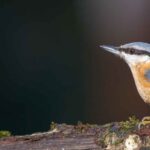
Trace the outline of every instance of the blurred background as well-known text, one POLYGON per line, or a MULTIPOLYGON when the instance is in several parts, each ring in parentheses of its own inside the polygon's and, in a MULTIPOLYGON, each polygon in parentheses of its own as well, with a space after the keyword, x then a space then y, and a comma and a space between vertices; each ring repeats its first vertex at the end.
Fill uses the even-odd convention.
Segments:
POLYGON ((75 124, 79 121, 92 124, 103 124, 112 121, 117 121, 126 120, 130 115, 136 115, 139 119, 146 115, 150 115, 150 107, 141 99, 136 90, 131 73, 127 65, 121 60, 106 52, 99 48, 100 44, 118 45, 135 41, 139 41, 150 42, 150 19, 149 15, 150 5, 150 1, 144 0, 138 0, 134 1, 128 0, 124 1, 116 0, 56 0, 45 0, 41 1, 37 0, 7 0, 0 2, 0 95, 0 130, 9 130, 14 134, 25 134, 48 130, 51 122, 75 124))

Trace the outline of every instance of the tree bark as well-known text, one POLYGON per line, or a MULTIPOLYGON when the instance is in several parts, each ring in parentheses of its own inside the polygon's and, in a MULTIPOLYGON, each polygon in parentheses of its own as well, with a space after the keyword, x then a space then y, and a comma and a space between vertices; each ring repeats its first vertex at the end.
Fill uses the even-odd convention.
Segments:
POLYGON ((127 130, 121 129, 120 123, 112 123, 104 125, 92 125, 79 123, 77 126, 62 124, 59 125, 53 124, 52 128, 50 131, 42 133, 37 133, 29 135, 19 136, 13 136, 2 138, 0 140, 0 150, 102 150, 108 148, 106 149, 115 150, 119 150, 123 149, 128 150, 130 147, 130 150, 148 149, 150 149, 150 139, 149 137, 150 133, 150 129, 148 128, 144 128, 140 129, 134 128, 127 130))

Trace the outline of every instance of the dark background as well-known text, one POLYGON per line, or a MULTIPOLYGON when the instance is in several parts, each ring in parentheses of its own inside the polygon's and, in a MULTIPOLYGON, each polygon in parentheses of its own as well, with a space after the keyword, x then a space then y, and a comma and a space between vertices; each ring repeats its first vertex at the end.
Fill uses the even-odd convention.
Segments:
POLYGON ((49 129, 50 122, 53 121, 60 123, 76 124, 79 120, 83 122, 102 124, 112 121, 118 121, 127 119, 130 115, 135 115, 140 118, 146 115, 150 114, 150 107, 144 103, 138 94, 135 87, 132 76, 128 67, 123 61, 106 52, 99 48, 99 44, 107 44, 118 45, 135 41, 141 41, 150 42, 150 2, 146 0, 138 0, 134 1, 128 0, 124 1, 116 0, 56 0, 58 1, 46 0, 41 1, 35 0, 16 0, 12 1, 1 1, 0 8, 0 107, 0 130, 10 130, 14 134, 24 134, 41 131, 45 131, 49 129))

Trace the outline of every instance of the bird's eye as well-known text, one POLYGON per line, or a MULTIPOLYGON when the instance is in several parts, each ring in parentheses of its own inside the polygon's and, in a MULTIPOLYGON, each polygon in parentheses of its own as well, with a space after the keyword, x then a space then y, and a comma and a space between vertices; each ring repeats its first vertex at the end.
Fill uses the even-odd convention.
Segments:
POLYGON ((131 54, 134 54, 135 52, 135 50, 134 49, 130 49, 127 51, 131 54))

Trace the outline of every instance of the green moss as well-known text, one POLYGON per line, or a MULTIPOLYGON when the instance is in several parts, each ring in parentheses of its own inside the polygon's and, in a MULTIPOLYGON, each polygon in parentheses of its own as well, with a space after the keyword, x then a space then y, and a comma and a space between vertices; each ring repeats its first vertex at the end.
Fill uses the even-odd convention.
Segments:
POLYGON ((0 138, 4 137, 8 137, 12 135, 11 134, 10 131, 0 131, 0 138))
POLYGON ((76 126, 74 126, 74 127, 76 131, 76 132, 83 133, 89 128, 89 124, 84 124, 80 121, 79 120, 76 126))
POLYGON ((99 142, 105 147, 109 145, 117 145, 123 142, 124 137, 130 132, 134 132, 137 128, 140 121, 134 116, 132 116, 126 121, 122 121, 122 122, 107 124, 109 125, 105 126, 106 129, 100 137, 100 138, 99 142))
POLYGON ((80 121, 79 120, 76 126, 74 126, 74 129, 76 129, 76 132, 82 133, 90 131, 94 132, 94 130, 91 129, 93 129, 97 130, 95 129, 99 126, 95 124, 87 124, 89 123, 84 124, 80 121))
POLYGON ((114 145, 116 145, 116 146, 122 143, 123 141, 123 139, 120 139, 116 141, 115 140, 114 145))
POLYGON ((50 126, 50 130, 52 130, 56 128, 57 127, 57 123, 53 122, 51 122, 50 126))
POLYGON ((129 116, 129 120, 120 122, 120 125, 121 129, 126 131, 136 129, 136 128, 140 121, 139 122, 139 118, 138 120, 135 116, 131 116, 130 118, 129 116))

